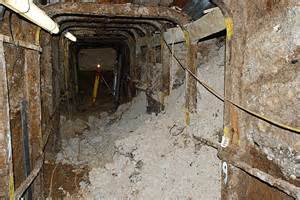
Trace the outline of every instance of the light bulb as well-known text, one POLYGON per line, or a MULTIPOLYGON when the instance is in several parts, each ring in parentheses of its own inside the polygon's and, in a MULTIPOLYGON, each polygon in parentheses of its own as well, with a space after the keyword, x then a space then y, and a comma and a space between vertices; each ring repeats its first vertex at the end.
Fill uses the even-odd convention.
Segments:
POLYGON ((68 32, 66 32, 64 36, 70 40, 74 42, 78 41, 77 40, 77 39, 72 33, 68 32))

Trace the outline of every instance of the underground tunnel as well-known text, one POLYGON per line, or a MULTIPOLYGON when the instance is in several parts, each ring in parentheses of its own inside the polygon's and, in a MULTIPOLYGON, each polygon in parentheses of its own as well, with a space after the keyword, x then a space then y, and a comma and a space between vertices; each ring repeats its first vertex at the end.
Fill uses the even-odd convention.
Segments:
POLYGON ((300 200, 300 108, 299 103, 300 87, 300 14, 299 1, 247 0, 243 1, 233 0, 93 0, 89 1, 33 0, 1 0, 0 5, 0 186, 0 199, 131 199, 228 200, 241 199, 300 200))

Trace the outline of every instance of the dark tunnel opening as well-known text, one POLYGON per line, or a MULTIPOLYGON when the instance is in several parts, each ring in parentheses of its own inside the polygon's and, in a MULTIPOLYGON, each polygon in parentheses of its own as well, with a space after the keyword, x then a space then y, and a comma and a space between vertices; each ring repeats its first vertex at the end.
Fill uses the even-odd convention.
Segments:
POLYGON ((68 86, 75 90, 75 94, 71 95, 73 99, 69 101, 76 105, 76 109, 70 109, 68 110, 87 111, 94 111, 100 108, 113 111, 117 109, 119 105, 128 102, 135 96, 136 92, 135 86, 137 78, 133 73, 135 66, 135 50, 136 40, 138 36, 143 36, 147 32, 152 31, 155 26, 150 22, 153 20, 131 19, 125 17, 111 18, 104 18, 104 21, 96 16, 74 15, 58 16, 62 18, 61 26, 63 30, 70 31, 74 33, 79 40, 75 43, 69 43, 70 50, 68 54, 70 67, 74 69, 70 71, 75 86, 68 86), (99 83, 94 83, 98 74, 99 76, 99 83), (101 65, 99 73, 97 73, 97 65, 101 65), (98 89, 93 89, 98 86, 98 89), (93 98, 97 99, 94 102, 93 98))
POLYGON ((75 75, 77 100, 76 105, 77 111, 81 112, 106 111, 112 111, 116 110, 118 106, 131 100, 135 96, 134 91, 135 89, 130 76, 130 54, 128 46, 126 44, 118 43, 110 43, 107 40, 106 43, 87 43, 81 42, 75 46, 76 62, 76 71, 75 75), (97 76, 99 80, 96 82, 97 76))
POLYGON ((101 107, 103 111, 109 110, 112 106, 114 101, 116 102, 115 89, 116 82, 115 75, 118 76, 117 71, 118 63, 116 50, 111 48, 101 48, 97 49, 80 49, 78 55, 77 80, 78 78, 78 105, 77 107, 80 112, 85 111, 86 107, 84 104, 89 104, 92 102, 94 108, 101 109, 101 107), (99 82, 100 83, 95 83, 96 79, 96 75, 100 77, 99 82), (98 86, 96 85, 99 84, 98 88, 96 91, 97 94, 93 94, 94 88, 98 86), (95 99, 93 102, 93 97, 95 99), (100 66, 100 69, 97 67, 100 66), (95 97, 92 96, 95 95, 95 97))

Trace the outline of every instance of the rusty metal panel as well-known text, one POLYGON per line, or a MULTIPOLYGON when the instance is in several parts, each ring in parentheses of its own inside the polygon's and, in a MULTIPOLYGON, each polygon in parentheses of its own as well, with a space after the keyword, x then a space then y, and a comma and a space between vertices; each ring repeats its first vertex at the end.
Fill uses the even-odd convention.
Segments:
MULTIPOLYGON (((226 88, 225 94, 226 98, 236 102, 262 115, 293 127, 299 127, 299 101, 295 95, 298 94, 300 69, 297 54, 299 47, 299 41, 297 35, 300 30, 300 26, 295 22, 300 20, 299 7, 295 2, 285 1, 258 0, 252 1, 225 0, 216 2, 224 10, 227 29, 226 63, 225 82, 226 88)), ((300 180, 297 176, 296 156, 299 152, 296 146, 300 139, 299 133, 282 129, 246 113, 225 102, 224 135, 230 140, 230 145, 220 151, 220 157, 226 162, 230 163, 228 170, 228 182, 222 184, 222 199, 288 199, 299 198, 300 180), (242 162, 246 167, 239 167, 242 162), (251 173, 255 170, 261 173, 251 173)))

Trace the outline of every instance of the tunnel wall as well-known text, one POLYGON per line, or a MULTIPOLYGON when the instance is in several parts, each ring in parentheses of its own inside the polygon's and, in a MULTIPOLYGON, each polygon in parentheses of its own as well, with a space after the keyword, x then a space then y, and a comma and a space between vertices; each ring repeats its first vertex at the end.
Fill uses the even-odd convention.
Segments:
MULTIPOLYGON (((222 94, 222 89, 213 81, 224 82, 225 86, 224 92, 226 98, 262 116, 267 116, 267 121, 274 120, 288 125, 292 127, 299 127, 298 91, 299 75, 299 38, 297 34, 299 30, 299 8, 295 2, 281 1, 248 1, 244 2, 230 1, 216 1, 223 11, 227 28, 225 69, 221 69, 215 74, 222 80, 211 79, 203 72, 204 78, 222 94)), ((268 199, 292 199, 299 195, 299 161, 295 160, 299 152, 299 134, 295 131, 277 127, 257 116, 248 113, 226 101, 224 113, 224 123, 221 123, 222 113, 222 103, 218 104, 220 114, 215 131, 202 131, 200 123, 194 122, 202 132, 199 136, 208 138, 212 136, 214 142, 213 146, 217 147, 216 139, 223 136, 230 142, 228 147, 220 149, 219 156, 229 166, 226 183, 222 182, 222 199, 255 199, 259 198, 268 199), (244 182, 248 184, 246 188, 244 182)), ((162 91, 166 91, 164 80, 169 79, 171 84, 175 78, 170 76, 174 71, 163 62, 163 70, 156 75, 162 73, 162 91), (167 73, 162 72, 167 68, 167 73)), ((206 57, 206 48, 218 48, 218 44, 212 45, 200 44, 200 56, 206 57)), ((199 114, 201 118, 201 109, 206 109, 202 101, 198 99, 199 114)), ((147 65, 144 71, 148 70, 149 78, 154 68, 147 65)), ((190 92, 187 88, 186 95, 189 99, 189 94, 195 95, 195 91, 190 92)), ((183 80, 188 83, 187 74, 183 80)), ((217 115, 212 112, 212 118, 217 115)), ((191 61, 187 59, 189 67, 191 61)), ((161 97, 157 91, 157 98, 161 97)), ((161 96, 168 96, 167 92, 161 96)), ((153 84, 148 84, 148 89, 153 84)), ((155 92, 155 87, 150 90, 155 92)), ((214 122, 213 118, 208 123, 214 122)), ((152 58, 150 53, 150 64, 152 58)), ((204 61, 199 58, 200 63, 204 61)))
MULTIPOLYGON (((254 111, 292 126, 299 126, 299 88, 299 8, 296 1, 247 1, 228 0, 224 1, 216 1, 224 13, 227 25, 225 80, 225 97, 254 111)), ((20 102, 23 98, 28 101, 28 111, 31 159, 33 166, 45 144, 47 133, 52 136, 52 144, 56 144, 59 138, 58 129, 59 114, 57 110, 71 110, 70 106, 75 98, 75 71, 72 67, 76 61, 71 55, 74 50, 70 43, 61 37, 50 37, 47 33, 41 32, 41 45, 36 39, 37 27, 13 15, 13 29, 14 39, 26 42, 25 47, 11 45, 11 39, 4 43, 1 59, 2 64, 1 73, 2 105, 1 110, 1 130, 11 131, 13 151, 13 162, 9 163, 8 157, 9 153, 8 134, 0 137, 1 150, 0 158, 1 174, 0 185, 4 192, 0 193, 3 197, 7 197, 10 172, 9 167, 14 163, 15 184, 17 188, 24 179, 22 164, 23 160, 20 119, 20 102), (9 123, 3 123, 6 115, 10 118, 9 123), (43 53, 38 48, 40 44, 43 48, 43 53), (2 77, 7 77, 7 82, 2 77)), ((230 139, 230 145, 224 149, 220 149, 219 155, 222 160, 229 163, 228 183, 222 182, 222 199, 255 199, 259 198, 270 199, 290 199, 292 198, 260 181, 254 177, 248 173, 254 168, 260 170, 274 177, 299 187, 299 178, 295 177, 297 171, 295 157, 299 152, 299 134, 278 128, 260 120, 244 112, 227 102, 225 103, 224 120, 225 136, 230 139), (242 166, 251 166, 248 169, 242 166)), ((169 64, 171 60, 167 48, 162 45, 160 50, 148 46, 144 52, 146 58, 138 63, 142 70, 138 72, 143 88, 148 94, 148 107, 154 98, 160 112, 163 108, 164 100, 178 85, 187 84, 192 79, 176 65, 169 64), (157 59, 158 54, 162 55, 161 59, 157 59)), ((191 66, 197 63, 193 60, 197 47, 193 44, 188 44, 194 48, 193 52, 183 44, 175 44, 175 53, 185 65, 191 66)), ((8 17, 7 13, 1 28, 1 34, 10 36, 8 17)), ((41 194, 42 180, 39 176, 34 183, 36 195, 41 194)), ((190 94, 194 97, 198 94, 187 87, 185 92, 190 102, 190 94)), ((205 44, 200 44, 200 58, 205 55, 205 44)), ((197 111, 201 114, 201 99, 197 111)), ((214 48, 218 45, 213 45, 208 48, 214 48)))
MULTIPOLYGON (((8 131, 6 135, 1 135, 1 152, 6 152, 6 154, 1 154, 0 163, 0 181, 1 189, 0 194, 1 198, 7 199, 10 191, 12 195, 14 188, 17 189, 25 179, 24 164, 24 156, 23 133, 27 128, 29 136, 29 157, 31 170, 34 168, 38 160, 42 158, 43 140, 41 118, 42 118, 41 101, 41 65, 40 60, 41 50, 38 39, 39 28, 20 18, 18 16, 7 11, 1 24, 1 44, 3 44, 3 50, 4 54, 1 55, 2 65, 1 77, 7 77, 7 82, 4 78, 1 83, 2 91, 8 91, 2 95, 2 99, 8 102, 6 110, 10 120, 1 125, 1 129, 5 126, 8 131), (25 119, 22 127, 21 121, 27 114, 27 124, 25 119), (21 105, 21 101, 25 102, 26 107, 21 105), (12 161, 10 158, 10 152, 12 152, 12 161), (12 141, 10 148, 10 136, 12 141)), ((36 198, 42 191, 42 177, 38 176, 33 185, 33 194, 36 198)), ((6 107, 2 103, 1 107, 6 107)), ((1 110, 3 116, 4 110, 1 110)), ((1 131, 1 134, 6 133, 1 131)))
MULTIPOLYGON (((226 61, 225 76, 225 94, 227 98, 267 118, 293 127, 299 127, 299 97, 299 63, 299 6, 296 1, 272 1, 268 0, 244 1, 228 0, 224 1, 216 1, 223 11, 227 25, 226 61)), ((299 177, 297 169, 296 155, 300 153, 298 148, 299 140, 299 133, 279 128, 237 108, 229 103, 225 103, 224 130, 224 135, 230 139, 230 145, 225 149, 221 151, 222 159, 234 165, 229 167, 229 182, 223 185, 223 199, 253 199, 257 198, 274 199, 272 188, 266 187, 259 192, 253 193, 258 188, 257 181, 250 182, 245 189, 243 182, 249 177, 239 170, 245 170, 245 166, 250 166, 260 170, 272 176, 271 180, 280 179, 286 181, 294 186, 288 187, 280 187, 282 191, 287 190, 289 194, 295 198, 299 189, 293 189, 295 185, 299 188, 299 177)), ((290 197, 278 194, 278 199, 290 199, 290 197)), ((260 180, 265 180, 263 175, 260 180)))
MULTIPOLYGON (((0 164, 0 197, 7 199, 9 194, 18 189, 25 179, 24 164, 24 150, 22 130, 28 129, 29 143, 30 171, 40 172, 33 182, 32 189, 34 199, 40 199, 43 192, 43 178, 42 165, 38 164, 43 162, 45 148, 51 152, 58 151, 60 138, 59 131, 59 124, 60 108, 73 109, 70 105, 74 99, 76 87, 74 76, 75 70, 69 67, 69 64, 73 66, 76 65, 76 60, 69 50, 69 45, 68 41, 58 36, 53 36, 15 14, 11 14, 11 24, 10 21, 10 12, 6 10, 4 19, 1 23, 1 43, 3 43, 2 65, 1 76, 5 78, 1 82, 2 102, 1 117, 5 123, 1 123, 1 129, 6 131, 7 135, 2 135, 2 130, 0 140, 1 147, 0 164), (28 120, 26 125, 22 128, 21 117, 22 114, 26 114, 28 120), (27 107, 23 113, 21 110, 21 101, 27 102, 27 107), (72 88, 72 92, 68 93, 66 92, 68 88, 72 88), (9 158, 10 151, 12 154, 11 161, 9 158), (9 120, 5 120, 4 116, 8 116, 9 120), (9 144, 10 138, 12 143, 11 148, 9 144), (8 79, 6 84, 5 76, 8 79), (8 104, 3 104, 6 100, 8 104)), ((71 51, 75 50, 71 47, 71 51)))

